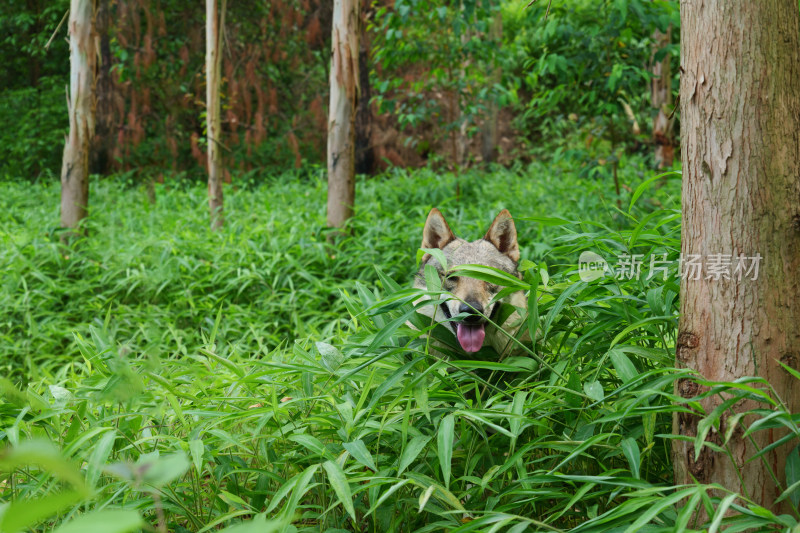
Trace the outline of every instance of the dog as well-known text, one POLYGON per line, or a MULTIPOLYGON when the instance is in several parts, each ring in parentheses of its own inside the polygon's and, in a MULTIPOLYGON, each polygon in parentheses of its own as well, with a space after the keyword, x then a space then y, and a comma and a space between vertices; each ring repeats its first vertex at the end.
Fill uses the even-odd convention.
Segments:
MULTIPOLYGON (((516 344, 511 337, 515 336, 522 323, 521 310, 524 315, 527 307, 527 299, 523 292, 518 291, 498 301, 491 301, 503 287, 464 276, 447 275, 439 261, 430 253, 423 256, 420 268, 415 277, 414 288, 428 290, 425 275, 426 265, 432 265, 437 271, 442 281, 442 288, 454 297, 435 305, 420 306, 419 312, 444 325, 454 334, 461 348, 468 353, 478 352, 487 344, 492 346, 501 358, 516 351, 516 344), (501 302, 512 305, 515 309, 499 326, 505 331, 501 331, 489 321, 497 322, 501 302), (455 322, 451 318, 464 314, 464 318, 455 322)), ((504 209, 497 215, 483 238, 472 242, 456 237, 441 212, 434 207, 428 215, 423 231, 421 248, 442 250, 448 269, 458 265, 473 264, 493 267, 521 279, 518 267, 520 255, 515 224, 509 211, 504 209)), ((426 296, 415 303, 431 298, 426 296)))

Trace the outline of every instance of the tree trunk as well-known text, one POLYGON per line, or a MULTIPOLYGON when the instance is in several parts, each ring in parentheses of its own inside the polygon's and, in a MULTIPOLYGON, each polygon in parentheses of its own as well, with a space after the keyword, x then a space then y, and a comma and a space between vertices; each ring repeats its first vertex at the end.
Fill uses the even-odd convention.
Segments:
MULTIPOLYGON (((469 56, 467 54, 468 44, 471 37, 471 33, 469 29, 472 21, 468 20, 464 28, 460 38, 461 44, 461 48, 465 51, 459 73, 459 81, 457 85, 455 97, 455 103, 458 122, 456 132, 454 169, 457 171, 466 165, 469 152, 468 137, 467 132, 469 118, 464 110, 466 105, 465 98, 467 86, 467 72, 470 66, 469 56)), ((459 16, 463 16, 464 9, 462 1, 460 8, 460 12, 459 16)), ((456 196, 460 196, 460 190, 456 196)))
POLYGON ((330 95, 328 141, 328 188, 327 211, 328 226, 340 229, 353 214, 355 195, 354 167, 355 163, 355 117, 358 101, 358 91, 359 11, 359 0, 334 0, 333 9, 332 40, 332 54, 330 74, 330 95))
POLYGON ((653 77, 651 81, 651 106, 659 111, 653 122, 653 139, 655 146, 655 161, 658 169, 672 168, 674 156, 674 138, 672 132, 672 123, 670 119, 672 103, 672 79, 670 55, 666 54, 659 62, 655 60, 655 53, 671 44, 671 26, 665 34, 657 30, 653 34, 654 43, 651 70, 653 77))
POLYGON ((96 114, 96 131, 91 145, 90 162, 90 169, 92 173, 104 175, 109 174, 111 167, 111 149, 114 143, 113 134, 113 107, 112 94, 114 89, 111 76, 112 55, 110 49, 111 7, 111 0, 98 0, 96 19, 96 30, 99 40, 99 60, 97 66, 96 95, 97 99, 96 114))
MULTIPOLYGON (((33 22, 26 34, 25 39, 33 43, 41 30, 42 22, 40 1, 36 0, 26 0, 26 9, 27 13, 31 14, 33 18, 33 22)), ((38 55, 34 53, 29 55, 29 85, 34 88, 38 87, 41 74, 41 61, 38 55)))
MULTIPOLYGON (((371 92, 369 80, 369 70, 370 60, 369 45, 366 32, 362 30, 366 27, 366 20, 362 19, 360 27, 362 31, 359 36, 359 54, 358 58, 359 84, 358 102, 355 123, 355 172, 361 174, 370 174, 374 171, 375 165, 374 151, 372 145, 372 129, 371 125, 372 117, 370 104, 371 92)), ((367 13, 363 12, 365 18, 367 13)))
MULTIPOLYGON (((484 163, 494 162, 497 157, 498 131, 498 104, 495 98, 491 96, 491 100, 488 102, 486 117, 482 129, 482 158, 484 163)), ((502 43, 502 12, 500 6, 497 5, 489 36, 497 48, 498 54, 502 43)), ((499 59, 498 57, 494 57, 492 62, 489 66, 492 70, 492 74, 490 80, 493 85, 501 83, 502 72, 499 59)), ((490 94, 494 92, 492 87, 490 94)))
POLYGON ((220 98, 222 35, 221 29, 224 24, 224 17, 226 5, 226 0, 222 0, 222 7, 218 16, 217 0, 206 0, 206 97, 207 113, 206 117, 207 131, 208 183, 208 192, 211 228, 215 230, 221 228, 224 224, 223 182, 224 174, 222 163, 221 141, 220 98))
POLYGON ((73 230, 64 234, 63 240, 67 240, 78 231, 80 222, 87 216, 88 198, 88 170, 89 144, 94 132, 94 77, 96 57, 94 45, 93 16, 93 0, 71 0, 68 27, 70 47, 70 84, 68 104, 69 120, 69 129, 64 148, 61 178, 61 226, 73 230))
MULTIPOLYGON (((681 106, 683 166, 683 258, 698 254, 707 268, 696 281, 685 275, 681 282, 681 310, 676 356, 678 366, 696 369, 706 380, 730 381, 743 376, 758 375, 768 380, 793 414, 800 410, 800 386, 778 363, 800 368, 800 178, 800 55, 798 6, 796 0, 768 1, 684 0, 681 4, 681 106), (737 280, 735 267, 739 254, 752 258, 760 254, 759 272, 737 280), (731 279, 715 279, 707 265, 719 262, 715 254, 729 254, 731 279)), ((734 461, 705 447, 696 461, 692 442, 673 441, 676 483, 715 482, 732 491, 738 491, 763 506, 779 512, 774 501, 786 485, 784 471, 788 449, 785 445, 767 454, 764 460, 747 461, 757 450, 738 430, 728 444, 734 461), (765 464, 777 475, 782 488, 773 481, 765 464)), ((678 413, 673 422, 676 434, 693 437, 697 434, 698 417, 678 413)), ((677 393, 686 398, 694 397, 702 388, 685 378, 676 384, 677 393)), ((754 444, 761 449, 781 436, 779 431, 753 433, 754 444)), ((704 401, 707 413, 721 402, 719 397, 704 401)), ((754 404, 740 404, 734 407, 736 413, 752 408, 754 404)), ((720 436, 712 431, 707 440, 720 443, 720 436)), ((723 427, 729 416, 722 416, 723 427)))

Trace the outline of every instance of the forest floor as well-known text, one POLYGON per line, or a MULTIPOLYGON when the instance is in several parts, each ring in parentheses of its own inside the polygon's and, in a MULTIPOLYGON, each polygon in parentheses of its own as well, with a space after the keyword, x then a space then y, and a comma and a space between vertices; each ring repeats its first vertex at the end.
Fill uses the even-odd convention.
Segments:
MULTIPOLYGON (((669 440, 675 333, 678 285, 672 269, 670 278, 603 279, 589 284, 579 279, 576 266, 582 252, 590 249, 608 258, 631 252, 676 258, 680 248, 678 180, 644 183, 657 174, 637 159, 619 167, 624 196, 617 199, 611 180, 582 178, 565 166, 540 164, 452 174, 400 170, 357 183, 357 208, 350 235, 332 247, 326 241, 324 171, 317 169, 226 188, 224 230, 209 231, 205 186, 187 183, 159 184, 152 204, 145 187, 111 179, 92 182, 88 238, 66 249, 58 243, 58 184, 0 184, 1 354, 0 428, 15 450, 3 463, 20 469, 7 492, 20 523, 43 530, 56 521, 100 520, 134 530, 143 520, 165 531, 196 531, 246 520, 257 531, 273 530, 312 531, 468 531, 501 524, 518 532, 540 523, 553 530, 631 524, 640 518, 642 501, 658 504, 670 491, 669 440), (439 359, 428 352, 426 340, 404 325, 413 317, 411 284, 426 214, 434 205, 442 211, 458 236, 479 239, 500 209, 509 208, 517 226, 529 299, 528 329, 538 332, 537 344, 525 347, 530 357, 497 361, 439 359), (73 487, 60 493, 52 473, 73 487), (620 494, 639 492, 647 499, 629 500, 620 494)), ((674 512, 659 510, 659 520, 675 520, 674 512)))

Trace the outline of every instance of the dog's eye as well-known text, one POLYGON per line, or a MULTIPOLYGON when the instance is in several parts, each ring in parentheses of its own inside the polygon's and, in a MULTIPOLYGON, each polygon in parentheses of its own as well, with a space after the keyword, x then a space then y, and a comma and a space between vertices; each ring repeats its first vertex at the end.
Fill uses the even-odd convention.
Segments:
POLYGON ((488 287, 487 287, 490 292, 495 293, 499 292, 501 288, 500 286, 493 284, 488 284, 488 287))
POLYGON ((457 284, 458 280, 458 277, 445 277, 444 281, 443 282, 443 287, 447 290, 451 290, 455 288, 457 284))

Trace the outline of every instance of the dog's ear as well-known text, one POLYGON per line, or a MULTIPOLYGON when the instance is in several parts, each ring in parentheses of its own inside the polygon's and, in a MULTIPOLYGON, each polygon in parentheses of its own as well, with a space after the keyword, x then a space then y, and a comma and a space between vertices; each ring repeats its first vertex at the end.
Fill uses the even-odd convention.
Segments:
POLYGON ((517 232, 512 217, 507 209, 503 209, 496 217, 489 228, 484 238, 495 246, 499 251, 507 256, 516 263, 519 261, 520 255, 517 239, 517 232))
POLYGON ((448 244, 456 239, 456 238, 442 214, 437 208, 433 208, 428 215, 423 231, 423 236, 421 248, 435 248, 442 249, 448 244))

